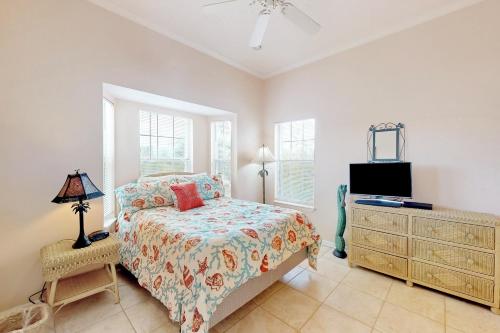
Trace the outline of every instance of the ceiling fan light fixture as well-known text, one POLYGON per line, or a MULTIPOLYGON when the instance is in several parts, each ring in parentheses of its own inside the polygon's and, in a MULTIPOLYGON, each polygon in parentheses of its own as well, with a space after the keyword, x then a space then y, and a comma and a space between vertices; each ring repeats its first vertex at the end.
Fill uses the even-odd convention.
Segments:
POLYGON ((253 32, 249 42, 249 46, 254 50, 258 50, 262 49, 262 45, 265 34, 270 20, 271 14, 271 10, 262 10, 259 15, 257 21, 256 25, 253 32))
MULTIPOLYGON (((302 30, 310 35, 317 33, 321 28, 320 24, 307 14, 295 6, 288 0, 250 0, 250 6, 255 6, 261 8, 257 21, 249 42, 250 47, 255 50, 261 50, 265 34, 267 30, 272 12, 280 10, 283 16, 302 30)), ((205 10, 218 7, 220 5, 239 2, 241 0, 211 0, 211 2, 207 3, 203 6, 205 10)))

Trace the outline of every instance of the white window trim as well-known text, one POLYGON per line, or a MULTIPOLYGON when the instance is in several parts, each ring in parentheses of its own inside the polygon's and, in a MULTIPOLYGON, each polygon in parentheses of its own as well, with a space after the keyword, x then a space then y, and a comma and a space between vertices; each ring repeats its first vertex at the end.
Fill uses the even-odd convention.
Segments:
MULTIPOLYGON (((103 215, 104 219, 104 227, 109 227, 116 218, 116 200, 114 192, 115 186, 115 175, 116 171, 115 166, 116 159, 115 158, 116 153, 115 152, 115 137, 116 133, 115 124, 114 117, 115 119, 115 104, 109 99, 103 96, 103 123, 104 121, 104 103, 108 103, 112 106, 113 120, 113 128, 112 133, 113 137, 112 146, 112 151, 111 162, 112 174, 110 175, 112 184, 112 193, 105 193, 106 196, 103 200, 110 200, 112 201, 112 212, 106 215, 103 215)), ((103 188, 106 182, 104 178, 105 174, 104 161, 104 139, 103 142, 103 188)), ((103 207, 105 205, 104 201, 103 202, 103 207)), ((103 124, 103 131, 104 129, 104 122, 103 124)))
POLYGON ((114 217, 109 217, 104 219, 104 226, 105 228, 109 228, 111 225, 117 221, 117 219, 114 215, 114 217))
POLYGON ((304 205, 302 204, 290 202, 278 200, 274 200, 274 204, 275 203, 279 205, 283 205, 288 206, 295 207, 303 209, 310 211, 316 211, 316 210, 315 206, 304 205))
MULTIPOLYGON (((184 172, 193 172, 194 166, 193 143, 194 132, 194 128, 193 119, 188 117, 171 114, 168 113, 148 110, 147 108, 140 108, 138 111, 139 119, 141 112, 146 112, 158 116, 158 114, 162 114, 173 118, 173 132, 172 137, 158 135, 158 128, 157 131, 157 135, 152 135, 151 126, 151 119, 150 122, 150 135, 142 134, 139 129, 139 141, 141 137, 149 137, 150 141, 150 148, 153 138, 156 138, 157 142, 156 144, 158 148, 158 138, 169 138, 173 139, 172 142, 173 146, 175 143, 175 139, 185 139, 181 138, 175 137, 175 118, 180 119, 185 119, 189 121, 189 127, 190 125, 189 134, 191 134, 187 137, 186 144, 186 150, 188 153, 189 158, 185 159, 181 159, 173 157, 172 159, 151 159, 151 149, 150 152, 150 161, 182 161, 186 162, 189 161, 189 168, 184 169, 184 172)), ((143 160, 141 156, 139 156, 139 168, 141 176, 147 176, 142 174, 142 162, 143 160)), ((158 119, 157 121, 157 127, 158 125, 158 119)))
MULTIPOLYGON (((314 168, 316 161, 316 149, 317 129, 316 118, 308 118, 306 119, 298 119, 294 120, 282 121, 274 123, 275 139, 274 137, 276 160, 274 188, 274 198, 273 202, 279 204, 292 207, 301 208, 313 212, 316 210, 316 199, 315 190, 316 188, 315 177, 316 179, 314 171, 312 175, 313 181, 313 194, 312 205, 306 205, 299 203, 292 202, 285 200, 280 199, 278 196, 278 174, 279 162, 288 161, 294 161, 298 162, 305 161, 311 161, 309 160, 279 160, 280 149, 279 138, 276 134, 276 127, 281 124, 294 122, 301 121, 314 120, 315 125, 314 128, 314 139, 311 141, 314 141, 313 164, 314 168)), ((305 141, 307 140, 291 140, 287 142, 305 141)))
POLYGON ((231 196, 233 191, 234 159, 234 139, 233 141, 234 125, 232 120, 226 119, 218 119, 210 121, 211 141, 211 147, 210 158, 211 164, 210 166, 212 175, 216 173, 215 166, 215 161, 229 161, 230 165, 230 173, 231 171, 229 183, 230 192, 229 195, 226 193, 227 196, 231 196), (222 122, 230 122, 230 134, 231 146, 230 159, 228 160, 214 159, 215 153, 215 132, 214 128, 215 124, 222 122))

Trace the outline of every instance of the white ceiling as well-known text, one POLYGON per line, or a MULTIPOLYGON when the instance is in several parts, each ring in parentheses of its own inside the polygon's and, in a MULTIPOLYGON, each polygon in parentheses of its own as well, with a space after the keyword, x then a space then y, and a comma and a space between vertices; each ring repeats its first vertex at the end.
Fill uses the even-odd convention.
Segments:
POLYGON ((322 30, 314 36, 307 35, 287 20, 278 12, 273 14, 263 45, 263 49, 257 52, 247 46, 251 34, 258 14, 258 8, 249 6, 250 0, 240 0, 234 3, 222 5, 208 13, 202 10, 201 5, 211 0, 88 0, 96 4, 225 62, 262 78, 267 78, 325 57, 449 13, 476 3, 482 0, 289 0, 296 6, 311 16, 322 25, 322 30))

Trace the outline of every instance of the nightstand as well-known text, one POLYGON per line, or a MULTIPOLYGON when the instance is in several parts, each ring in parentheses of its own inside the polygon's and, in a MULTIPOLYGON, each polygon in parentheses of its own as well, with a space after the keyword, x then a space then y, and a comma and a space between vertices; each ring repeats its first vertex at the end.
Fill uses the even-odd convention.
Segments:
POLYGON ((47 294, 47 303, 53 308, 59 306, 58 310, 67 304, 95 294, 104 291, 108 291, 114 294, 116 303, 119 303, 119 297, 115 265, 119 260, 119 250, 120 244, 112 235, 107 238, 93 243, 88 247, 77 249, 72 248, 73 241, 69 240, 62 240, 44 247, 40 250, 43 278, 48 283, 47 294), (95 264, 104 264, 103 268, 71 276, 67 276, 76 271, 95 264))

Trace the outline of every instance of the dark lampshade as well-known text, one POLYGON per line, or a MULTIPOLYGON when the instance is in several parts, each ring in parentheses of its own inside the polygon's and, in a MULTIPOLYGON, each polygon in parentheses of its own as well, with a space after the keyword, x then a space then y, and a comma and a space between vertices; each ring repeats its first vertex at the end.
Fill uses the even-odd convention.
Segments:
POLYGON ((79 173, 77 169, 75 174, 68 175, 66 180, 62 188, 55 198, 51 202, 58 203, 63 203, 79 201, 88 200, 100 197, 104 195, 91 181, 86 173, 79 173))
POLYGON ((72 209, 74 212, 79 214, 79 220, 80 230, 79 235, 73 246, 74 249, 80 249, 91 245, 91 242, 86 235, 84 229, 84 215, 90 208, 89 202, 83 202, 84 200, 88 200, 100 197, 104 195, 92 182, 86 173, 79 173, 79 170, 76 170, 75 174, 68 175, 66 180, 62 188, 56 197, 51 202, 58 203, 77 202, 72 205, 72 209))

